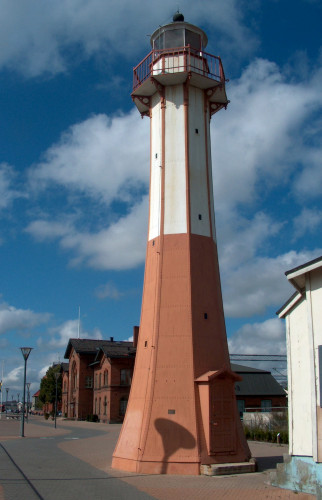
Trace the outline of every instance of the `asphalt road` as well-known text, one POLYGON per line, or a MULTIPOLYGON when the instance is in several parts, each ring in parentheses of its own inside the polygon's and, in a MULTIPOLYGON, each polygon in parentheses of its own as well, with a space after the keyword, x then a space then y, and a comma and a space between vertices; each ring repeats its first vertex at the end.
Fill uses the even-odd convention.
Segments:
POLYGON ((87 463, 62 451, 58 446, 63 442, 80 439, 86 439, 103 433, 92 429, 76 428, 66 435, 43 438, 13 439, 0 442, 0 483, 3 485, 4 500, 55 500, 59 499, 70 500, 91 499, 118 500, 148 500, 152 497, 121 480, 93 467, 87 463))

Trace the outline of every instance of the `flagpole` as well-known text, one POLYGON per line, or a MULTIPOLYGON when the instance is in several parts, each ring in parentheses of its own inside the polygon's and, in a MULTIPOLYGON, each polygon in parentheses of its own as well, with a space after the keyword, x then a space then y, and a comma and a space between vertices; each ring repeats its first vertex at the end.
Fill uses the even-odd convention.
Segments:
POLYGON ((79 307, 78 322, 78 340, 80 337, 80 305, 79 307))

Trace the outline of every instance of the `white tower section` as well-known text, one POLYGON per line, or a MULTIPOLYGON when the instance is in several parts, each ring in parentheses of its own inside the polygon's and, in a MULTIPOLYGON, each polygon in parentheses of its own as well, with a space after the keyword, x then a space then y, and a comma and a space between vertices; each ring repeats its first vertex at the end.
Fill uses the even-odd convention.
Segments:
POLYGON ((151 37, 151 43, 154 50, 134 71, 134 90, 132 97, 142 115, 149 115, 151 119, 151 152, 150 211, 148 241, 152 240, 160 235, 190 233, 215 238, 215 229, 211 165, 210 132, 210 115, 228 104, 226 93, 224 73, 220 59, 202 51, 207 43, 207 37, 200 28, 184 22, 173 22, 169 32, 167 26, 158 29, 151 37), (161 227, 162 200, 164 200, 164 210, 163 227, 161 227), (181 44, 176 49, 170 48, 173 43, 181 44), (162 168, 165 172, 163 191, 162 168))

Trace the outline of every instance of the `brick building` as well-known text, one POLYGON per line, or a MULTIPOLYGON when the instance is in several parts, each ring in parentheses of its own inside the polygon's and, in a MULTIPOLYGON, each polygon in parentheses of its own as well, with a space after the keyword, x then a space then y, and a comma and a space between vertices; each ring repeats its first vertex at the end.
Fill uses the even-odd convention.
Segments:
POLYGON ((97 415, 100 420, 107 423, 123 421, 129 394, 135 358, 135 348, 133 342, 117 342, 112 339, 108 340, 70 339, 65 354, 65 358, 69 359, 69 367, 68 376, 63 376, 62 405, 63 409, 67 408, 67 412, 62 412, 70 418, 84 419, 91 415, 97 415))
POLYGON ((233 371, 242 377, 242 381, 235 382, 235 390, 238 408, 241 417, 245 409, 253 412, 260 411, 270 412, 275 409, 281 408, 285 408, 287 404, 286 392, 271 374, 271 372, 241 365, 235 364, 230 364, 233 371))
POLYGON ((132 343, 128 342, 112 342, 107 345, 105 344, 100 347, 98 351, 94 362, 92 365, 94 369, 93 406, 93 413, 97 415, 100 421, 105 422, 118 422, 123 421, 127 405, 134 367, 135 349, 132 343))
POLYGON ((68 412, 68 396, 69 376, 69 363, 61 363, 62 388, 62 395, 61 408, 62 414, 63 416, 67 416, 68 412))

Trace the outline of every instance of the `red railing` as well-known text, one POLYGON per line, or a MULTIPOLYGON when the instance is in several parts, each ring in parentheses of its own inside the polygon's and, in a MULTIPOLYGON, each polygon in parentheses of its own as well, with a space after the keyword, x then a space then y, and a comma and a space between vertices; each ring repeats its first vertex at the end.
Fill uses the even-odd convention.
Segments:
POLYGON ((155 76, 163 74, 182 72, 194 72, 213 80, 224 83, 225 77, 221 61, 219 57, 193 49, 189 46, 171 49, 153 50, 133 69, 133 91, 137 89, 139 86, 151 76, 155 76))

